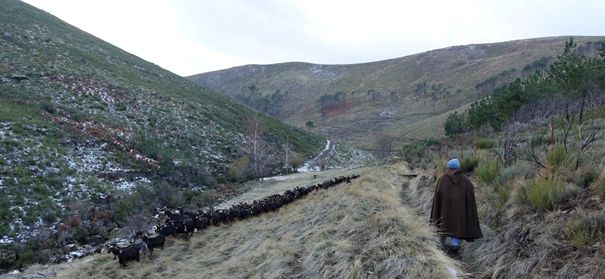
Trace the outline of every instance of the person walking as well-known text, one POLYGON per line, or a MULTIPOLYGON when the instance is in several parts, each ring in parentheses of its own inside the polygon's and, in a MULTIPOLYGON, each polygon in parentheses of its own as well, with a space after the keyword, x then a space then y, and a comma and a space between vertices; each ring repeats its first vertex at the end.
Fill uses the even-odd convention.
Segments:
POLYGON ((480 227, 478 216, 473 184, 464 174, 460 169, 460 163, 458 159, 452 159, 448 162, 446 173, 438 179, 433 199, 430 220, 437 228, 443 244, 446 245, 446 238, 450 237, 450 248, 456 252, 460 249, 461 240, 472 241, 483 236, 480 227))

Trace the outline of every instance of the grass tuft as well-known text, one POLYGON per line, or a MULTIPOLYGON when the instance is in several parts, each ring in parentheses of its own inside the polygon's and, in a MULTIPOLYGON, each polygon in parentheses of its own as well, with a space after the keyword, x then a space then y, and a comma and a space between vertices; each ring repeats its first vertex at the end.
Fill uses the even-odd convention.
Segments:
POLYGON ((537 178, 525 188, 521 195, 524 196, 521 200, 526 200, 530 205, 539 210, 551 211, 557 209, 563 200, 565 192, 564 184, 561 179, 555 176, 551 176, 546 178, 540 177, 537 178))
POLYGON ((489 184, 494 181, 494 179, 498 176, 500 169, 500 164, 498 160, 494 159, 489 159, 489 160, 479 165, 476 169, 474 173, 476 174, 480 181, 481 181, 486 184, 489 184))
POLYGON ((492 139, 484 138, 480 138, 476 141, 475 146, 478 149, 490 149, 496 146, 496 141, 492 139))
POLYGON ((560 144, 558 144, 551 146, 550 149, 549 148, 546 159, 548 164, 553 167, 556 168, 560 167, 565 161, 567 158, 567 151, 564 146, 560 144))
POLYGON ((467 155, 463 157, 461 161, 461 169, 462 171, 467 173, 469 172, 473 172, 479 163, 479 158, 475 155, 467 155))
POLYGON ((572 220, 564 227, 564 233, 568 240, 578 249, 582 249, 591 246, 600 241, 603 241, 605 236, 605 217, 601 215, 597 216, 589 216, 578 219, 572 220))

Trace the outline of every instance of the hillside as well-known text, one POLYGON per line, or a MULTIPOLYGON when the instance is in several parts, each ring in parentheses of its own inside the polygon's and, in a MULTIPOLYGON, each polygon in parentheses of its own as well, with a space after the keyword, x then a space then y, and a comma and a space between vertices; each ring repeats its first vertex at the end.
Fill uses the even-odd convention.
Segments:
POLYGON ((125 52, 42 11, 19 1, 5 0, 0 7, 0 148, 0 269, 56 256, 57 249, 73 243, 99 243, 117 226, 130 225, 134 215, 160 204, 173 205, 194 201, 199 205, 217 202, 217 197, 238 191, 236 182, 252 178, 256 175, 251 169, 253 155, 251 145, 255 139, 262 148, 262 165, 257 169, 261 176, 281 171, 284 154, 289 151, 290 165, 301 164, 321 151, 326 142, 322 137, 282 123, 233 100, 125 52), (258 130, 257 137, 251 137, 252 129, 258 130))
MULTIPOLYGON (((126 268, 120 268, 110 255, 102 254, 57 266, 35 266, 19 274, 5 278, 25 278, 33 273, 43 278, 160 278, 172 277, 187 278, 191 277, 218 278, 461 278, 462 274, 457 264, 438 248, 438 241, 434 231, 423 217, 418 216, 414 208, 402 204, 400 197, 403 185, 416 183, 417 179, 410 179, 401 175, 410 172, 405 163, 385 167, 318 173, 319 179, 325 179, 335 175, 361 174, 361 178, 355 180, 350 184, 342 184, 330 189, 317 191, 274 212, 197 232, 187 241, 170 237, 165 249, 154 253, 153 257, 130 263, 126 268)), ((247 196, 237 200, 248 200, 310 183, 316 177, 308 174, 265 185, 249 192, 247 196)))
MULTIPOLYGON (((235 98, 293 125, 315 131, 333 140, 345 141, 361 148, 382 148, 374 141, 379 137, 386 137, 398 143, 408 138, 418 139, 443 136, 442 124, 448 112, 465 105, 491 92, 496 86, 507 83, 518 77, 526 77, 533 72, 545 70, 562 50, 567 37, 550 37, 497 43, 457 46, 425 52, 400 58, 369 63, 345 65, 323 65, 304 63, 287 63, 267 65, 249 65, 191 76, 192 80, 235 98)), ((602 37, 579 37, 575 39, 586 54, 596 52, 595 45, 586 43, 602 40, 602 37)))

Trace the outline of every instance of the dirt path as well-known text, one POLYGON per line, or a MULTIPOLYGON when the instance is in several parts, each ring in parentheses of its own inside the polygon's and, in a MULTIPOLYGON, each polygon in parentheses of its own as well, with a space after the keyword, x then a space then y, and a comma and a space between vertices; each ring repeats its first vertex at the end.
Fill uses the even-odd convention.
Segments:
MULTIPOLYGON (((426 218, 426 222, 429 223, 430 211, 432 204, 432 197, 434 193, 435 181, 434 182, 435 173, 430 171, 422 170, 417 170, 412 172, 417 175, 415 178, 407 180, 408 181, 403 180, 401 194, 402 204, 409 205, 416 209, 417 214, 426 218)), ((463 271, 464 278, 479 278, 479 267, 467 257, 464 256, 464 250, 457 254, 453 253, 447 253, 449 257, 457 262, 463 271)), ((467 246, 471 244, 463 242, 467 246)))

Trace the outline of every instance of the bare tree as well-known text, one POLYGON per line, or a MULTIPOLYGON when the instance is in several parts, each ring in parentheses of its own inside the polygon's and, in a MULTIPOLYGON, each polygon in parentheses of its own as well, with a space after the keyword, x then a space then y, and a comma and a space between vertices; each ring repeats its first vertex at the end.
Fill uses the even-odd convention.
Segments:
POLYGON ((247 137, 250 145, 250 152, 252 159, 253 167, 256 179, 263 177, 265 168, 270 161, 274 159, 273 156, 274 156, 271 144, 265 140, 265 135, 267 128, 261 118, 260 120, 256 113, 253 118, 249 120, 248 127, 248 133, 247 137))
POLYGON ((583 124, 578 125, 578 152, 575 165, 575 169, 577 170, 579 166, 582 156, 592 145, 597 139, 598 124, 593 120, 590 127, 585 136, 582 135, 583 124))
POLYGON ((284 166, 283 166, 287 173, 289 172, 289 160, 290 146, 289 139, 286 135, 286 142, 283 147, 284 151, 284 166))

